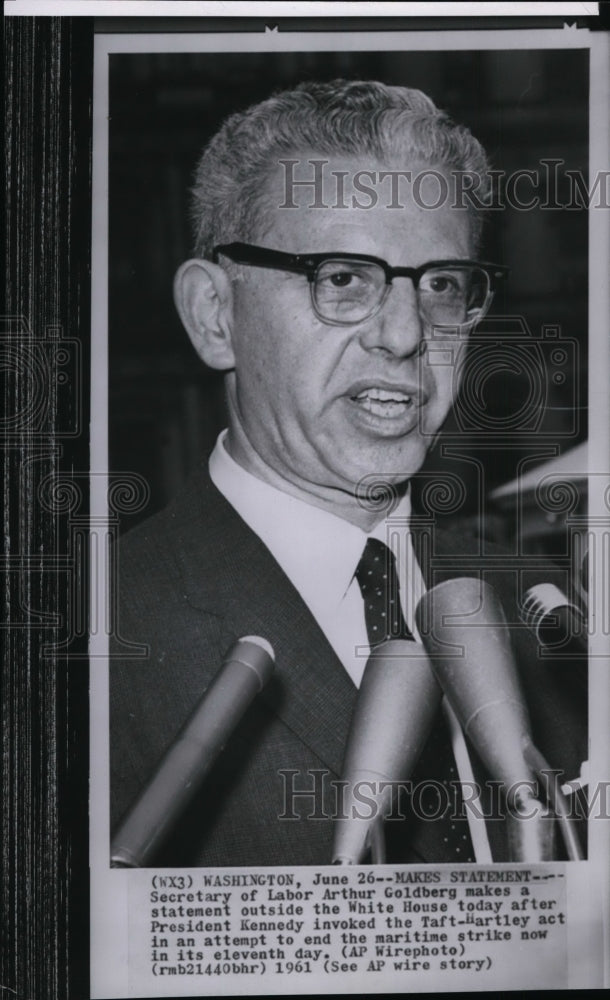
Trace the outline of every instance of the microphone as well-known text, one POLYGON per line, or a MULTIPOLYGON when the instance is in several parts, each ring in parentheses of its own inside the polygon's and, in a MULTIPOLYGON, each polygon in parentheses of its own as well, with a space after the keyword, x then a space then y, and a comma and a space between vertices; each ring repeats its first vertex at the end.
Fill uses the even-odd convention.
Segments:
POLYGON ((585 618, 577 605, 570 601, 558 587, 550 583, 543 583, 532 587, 526 592, 522 604, 521 612, 524 623, 533 629, 539 642, 543 647, 558 656, 588 656, 588 646, 585 618))
POLYGON ((144 867, 169 833, 197 791, 248 707, 269 680, 274 670, 274 651, 265 639, 255 636, 246 636, 236 641, 227 652, 219 670, 189 718, 116 832, 111 845, 111 867, 144 867))
POLYGON ((474 578, 457 578, 445 581, 423 595, 416 610, 416 625, 436 676, 463 727, 491 774, 510 788, 534 777, 524 759, 524 748, 531 743, 529 719, 517 676, 503 610, 495 592, 487 583, 474 578))
POLYGON ((546 793, 560 824, 567 853, 571 860, 580 860, 583 856, 569 809, 556 776, 533 743, 528 715, 512 655, 508 628, 501 604, 494 590, 488 584, 473 578, 447 580, 422 596, 416 611, 415 620, 433 670, 464 729, 493 778, 501 781, 507 790, 509 849, 513 861, 533 862, 552 859, 552 829, 546 808, 534 797, 534 774, 547 780, 546 793))
POLYGON ((362 679, 348 737, 343 768, 346 791, 341 818, 336 819, 332 859, 335 864, 358 864, 363 860, 372 841, 379 834, 381 821, 392 800, 392 788, 383 782, 406 781, 423 748, 441 701, 441 690, 432 672, 424 648, 413 640, 389 640, 374 648, 369 657, 362 679))
POLYGON ((502 607, 493 589, 482 581, 471 577, 447 580, 423 595, 416 610, 416 625, 436 676, 464 729, 493 778, 503 783, 508 807, 507 820, 510 860, 532 862, 552 859, 553 829, 548 810, 537 800, 533 746, 528 715, 513 660, 508 630, 502 607))

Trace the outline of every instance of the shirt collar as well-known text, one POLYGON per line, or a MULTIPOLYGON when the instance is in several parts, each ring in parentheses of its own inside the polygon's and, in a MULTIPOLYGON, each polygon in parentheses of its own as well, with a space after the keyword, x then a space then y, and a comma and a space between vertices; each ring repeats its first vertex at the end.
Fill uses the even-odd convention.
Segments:
MULTIPOLYGON (((327 611, 342 601, 351 583, 367 538, 374 537, 386 541, 386 520, 382 519, 369 534, 350 522, 282 491, 254 476, 233 460, 224 446, 226 430, 219 436, 209 462, 211 480, 246 523, 262 540, 315 615, 317 610, 327 611)), ((403 525, 410 515, 410 501, 407 493, 392 512, 392 519, 399 517, 403 525)))

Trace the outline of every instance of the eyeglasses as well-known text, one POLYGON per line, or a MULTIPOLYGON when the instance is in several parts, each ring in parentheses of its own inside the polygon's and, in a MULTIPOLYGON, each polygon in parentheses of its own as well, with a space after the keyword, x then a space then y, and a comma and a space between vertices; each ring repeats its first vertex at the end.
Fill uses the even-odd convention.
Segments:
POLYGON ((434 326, 470 326, 480 320, 487 312, 498 284, 510 271, 504 266, 468 260, 438 260, 428 262, 418 267, 392 267, 384 259, 364 254, 339 253, 293 254, 238 242, 213 247, 213 259, 216 263, 221 254, 236 263, 280 270, 306 275, 309 283, 312 307, 317 317, 327 324, 345 326, 359 323, 375 315, 382 307, 389 293, 394 277, 410 278, 415 288, 420 315, 425 322, 434 326))

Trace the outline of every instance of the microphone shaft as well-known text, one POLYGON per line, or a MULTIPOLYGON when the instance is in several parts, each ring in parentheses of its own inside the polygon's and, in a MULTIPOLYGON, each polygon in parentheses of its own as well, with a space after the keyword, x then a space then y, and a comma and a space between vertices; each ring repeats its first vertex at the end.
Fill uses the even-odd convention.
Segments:
MULTIPOLYGON (((342 813, 343 817, 336 820, 333 850, 333 864, 357 864, 364 859, 373 836, 379 838, 381 820, 392 798, 391 784, 406 780, 416 763, 429 733, 435 715, 440 705, 441 693, 422 645, 410 640, 390 640, 376 648, 369 658, 363 676, 349 734, 343 769, 343 777, 347 784, 342 813)), ((375 853, 378 859, 380 855, 378 846, 375 853)))
POLYGON ((165 839, 199 788, 248 707, 270 677, 273 667, 271 648, 264 640, 249 638, 237 640, 228 652, 219 671, 199 703, 115 834, 111 847, 111 862, 113 867, 144 867, 165 839))
POLYGON ((493 777, 503 782, 508 789, 524 781, 532 781, 533 774, 525 759, 524 749, 531 741, 529 719, 520 687, 502 607, 495 593, 488 584, 473 578, 447 580, 424 595, 416 612, 416 622, 435 674, 464 728, 493 777))

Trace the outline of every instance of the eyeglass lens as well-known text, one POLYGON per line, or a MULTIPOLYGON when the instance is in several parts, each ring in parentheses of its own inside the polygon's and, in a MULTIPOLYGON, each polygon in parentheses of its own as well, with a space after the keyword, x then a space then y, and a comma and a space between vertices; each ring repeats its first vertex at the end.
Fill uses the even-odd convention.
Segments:
MULTIPOLYGON (((383 268, 370 262, 334 259, 322 263, 316 273, 313 287, 314 303, 320 316, 334 322, 345 323, 357 322, 371 315, 383 301, 389 289, 383 268)), ((489 287, 488 274, 477 266, 456 264, 442 267, 432 267, 425 270, 416 286, 419 310, 424 319, 435 325, 456 325, 474 321, 487 302, 489 287)))

